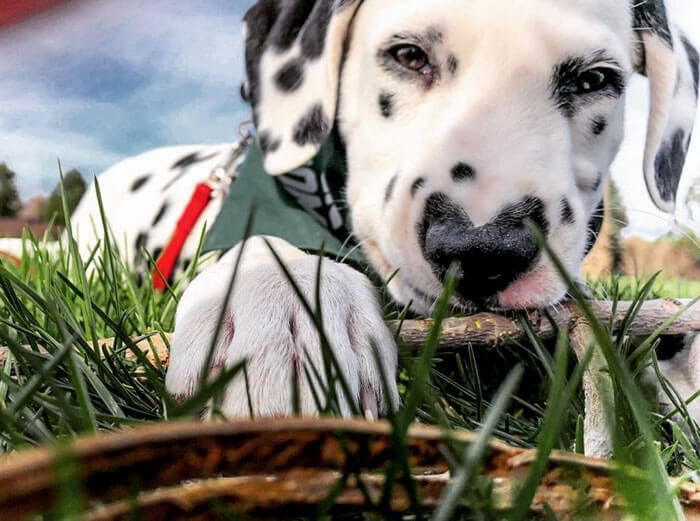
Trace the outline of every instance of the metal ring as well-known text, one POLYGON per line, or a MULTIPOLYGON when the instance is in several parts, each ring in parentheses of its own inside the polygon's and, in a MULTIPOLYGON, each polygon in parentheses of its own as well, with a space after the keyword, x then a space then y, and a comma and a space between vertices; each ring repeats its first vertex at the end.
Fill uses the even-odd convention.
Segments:
POLYGON ((246 140, 252 137, 254 130, 254 124, 252 120, 245 120, 238 124, 238 132, 240 137, 244 140, 246 140), (247 129, 246 127, 251 127, 247 129))

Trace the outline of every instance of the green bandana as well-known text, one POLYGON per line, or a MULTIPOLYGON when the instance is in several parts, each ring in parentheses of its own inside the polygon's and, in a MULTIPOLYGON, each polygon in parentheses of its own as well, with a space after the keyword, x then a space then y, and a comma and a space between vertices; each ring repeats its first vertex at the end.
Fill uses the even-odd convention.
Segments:
POLYGON ((281 238, 303 250, 317 253, 323 251, 328 257, 365 263, 361 252, 351 237, 349 217, 341 200, 342 191, 345 184, 345 158, 338 152, 341 148, 335 144, 336 138, 332 137, 310 163, 287 174, 272 177, 264 171, 261 151, 257 141, 250 145, 247 155, 215 221, 204 242, 203 251, 228 250, 244 239, 246 224, 251 207, 256 207, 250 235, 268 235, 281 238))

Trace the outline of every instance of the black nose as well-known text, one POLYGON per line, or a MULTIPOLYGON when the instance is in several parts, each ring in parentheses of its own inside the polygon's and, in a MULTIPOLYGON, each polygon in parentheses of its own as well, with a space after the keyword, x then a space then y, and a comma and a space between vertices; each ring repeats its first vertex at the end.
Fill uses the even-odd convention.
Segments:
POLYGON ((495 219, 481 227, 475 227, 464 211, 444 194, 436 192, 427 199, 422 222, 419 226, 419 240, 422 246, 424 255, 440 278, 444 277, 449 267, 456 263, 462 270, 458 291, 464 298, 476 300, 487 298, 504 289, 530 268, 538 257, 539 249, 534 239, 525 226, 524 221, 529 218, 546 233, 548 226, 542 201, 535 197, 528 197, 503 209, 495 219))

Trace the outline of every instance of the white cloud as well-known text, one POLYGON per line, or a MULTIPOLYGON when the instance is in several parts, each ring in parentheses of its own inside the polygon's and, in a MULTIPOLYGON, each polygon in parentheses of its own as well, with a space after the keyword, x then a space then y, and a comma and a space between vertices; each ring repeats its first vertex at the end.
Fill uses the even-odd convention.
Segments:
POLYGON ((10 168, 22 174, 21 185, 22 195, 26 196, 41 192, 45 193, 54 187, 59 178, 58 160, 60 160, 64 172, 75 166, 80 166, 85 175, 95 174, 96 170, 120 160, 120 156, 106 149, 90 137, 83 134, 58 131, 52 133, 34 134, 19 132, 0 131, 0 140, 7 149, 11 151, 7 162, 10 168), (36 153, 50 150, 52 153, 36 153))
POLYGON ((52 187, 57 177, 56 157, 60 157, 65 168, 77 167, 87 174, 95 174, 123 157, 152 147, 180 143, 221 142, 232 141, 237 135, 237 123, 249 116, 237 96, 242 74, 242 5, 218 7, 213 3, 164 0, 96 0, 89 2, 73 2, 64 8, 35 18, 0 33, 0 105, 0 142, 2 146, 0 161, 5 160, 18 172, 21 196, 25 197, 52 187), (98 62, 106 56, 127 73, 134 73, 140 83, 123 98, 110 100, 108 93, 83 92, 84 82, 96 79, 81 77, 82 61, 92 57, 98 62))
POLYGON ((240 79, 242 71, 242 26, 241 22, 242 8, 217 8, 205 2, 199 3, 176 0, 150 0, 146 2, 135 0, 94 0, 90 2, 74 2, 63 8, 31 19, 27 22, 6 30, 0 38, 2 58, 0 71, 14 74, 41 61, 43 57, 104 51, 136 67, 188 78, 195 78, 200 84, 215 83, 232 85, 232 80, 240 79))

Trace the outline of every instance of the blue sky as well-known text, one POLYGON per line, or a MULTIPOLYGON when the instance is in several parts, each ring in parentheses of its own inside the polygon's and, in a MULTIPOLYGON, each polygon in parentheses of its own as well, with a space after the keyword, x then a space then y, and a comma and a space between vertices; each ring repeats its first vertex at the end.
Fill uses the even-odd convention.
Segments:
POLYGON ((77 1, 0 32, 0 161, 7 161, 18 174, 20 191, 23 197, 50 190, 57 181, 56 157, 60 158, 64 169, 78 167, 86 174, 96 174, 121 158, 161 145, 221 142, 233 140, 238 122, 247 118, 247 112, 238 95, 242 74, 241 17, 250 2, 238 0, 94 0, 89 2, 77 1))
MULTIPOLYGON (((242 16, 253 0, 75 0, 61 8, 0 31, 0 161, 5 161, 18 173, 20 193, 24 198, 51 190, 58 180, 56 161, 59 157, 65 170, 76 167, 88 175, 95 175, 120 159, 161 145, 228 142, 236 137, 238 123, 248 118, 248 110, 238 96, 242 73, 242 16)), ((645 81, 637 78, 632 85, 628 107, 628 136, 612 172, 621 187, 634 232, 650 236, 666 232, 673 226, 673 218, 656 211, 649 200, 639 171, 647 110, 645 81)), ((700 43, 700 0, 669 0, 674 9, 672 14, 684 26, 696 43, 700 43)), ((680 194, 700 172, 700 132, 697 132, 680 194)), ((689 223, 682 208, 676 218, 700 229, 700 223, 689 223)))

